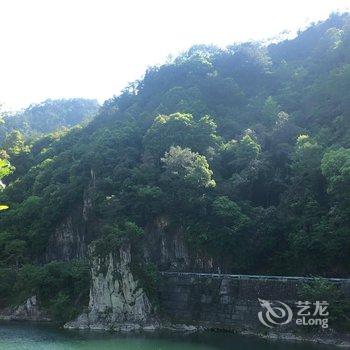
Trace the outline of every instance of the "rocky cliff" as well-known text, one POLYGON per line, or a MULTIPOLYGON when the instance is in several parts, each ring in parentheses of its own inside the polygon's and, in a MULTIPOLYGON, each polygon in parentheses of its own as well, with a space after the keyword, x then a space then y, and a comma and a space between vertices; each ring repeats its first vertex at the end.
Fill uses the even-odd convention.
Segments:
POLYGON ((98 222, 91 211, 92 207, 92 197, 95 190, 95 174, 91 168, 91 170, 89 183, 83 194, 82 202, 75 207, 61 222, 50 236, 45 254, 44 261, 48 262, 56 260, 61 261, 67 261, 84 258, 88 255, 88 246, 91 241, 96 238, 96 232, 98 232, 98 222))
POLYGON ((213 272, 217 272, 218 268, 218 264, 213 258, 206 254, 197 252, 190 248, 184 234, 184 229, 180 226, 176 227, 172 227, 170 223, 170 219, 166 217, 160 217, 145 227, 145 233, 142 244, 144 260, 155 264, 159 270, 168 271, 190 271, 213 272))
POLYGON ((131 270, 131 262, 130 243, 125 243, 120 247, 118 252, 112 252, 103 257, 96 256, 92 247, 91 252, 92 260, 90 298, 88 311, 79 316, 75 321, 70 322, 65 325, 66 328, 94 329, 133 330, 148 325, 151 321, 151 305, 146 294, 133 274, 131 270))
POLYGON ((18 306, 14 307, 8 307, 0 310, 0 320, 6 320, 27 321, 36 321, 34 322, 43 321, 51 321, 50 316, 47 311, 42 308, 36 296, 35 295, 30 297, 22 304, 18 306))
MULTIPOLYGON (((116 251, 106 252, 99 255, 94 254, 94 239, 99 229, 98 224, 89 214, 91 206, 91 201, 88 195, 85 195, 84 202, 56 228, 50 239, 46 255, 46 261, 56 260, 67 261, 78 258, 84 258, 88 257, 91 264, 91 280, 89 304, 86 311, 80 315, 77 319, 66 324, 66 328, 130 330, 142 327, 155 326, 157 322, 152 316, 152 306, 146 293, 142 288, 140 281, 134 275, 131 267, 134 257, 131 252, 131 243, 125 243, 116 251)), ((161 217, 145 227, 143 236, 138 245, 139 252, 138 257, 146 264, 152 264, 159 270, 186 271, 196 271, 217 272, 217 268, 211 257, 194 253, 189 249, 182 227, 172 228, 167 217, 161 217)))

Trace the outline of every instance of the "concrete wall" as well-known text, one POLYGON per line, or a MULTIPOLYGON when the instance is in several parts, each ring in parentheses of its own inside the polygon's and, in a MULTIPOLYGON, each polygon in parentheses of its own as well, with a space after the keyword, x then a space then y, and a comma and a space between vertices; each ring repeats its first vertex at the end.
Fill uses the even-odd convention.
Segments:
MULTIPOLYGON (((291 306, 300 299, 299 292, 303 283, 311 279, 298 278, 266 277, 205 274, 165 272, 161 273, 160 298, 163 312, 174 322, 193 324, 198 324, 214 328, 260 328, 260 324, 257 315, 262 309, 257 298, 282 301, 291 306)), ((331 280, 345 291, 350 297, 350 280, 340 280, 331 280)))

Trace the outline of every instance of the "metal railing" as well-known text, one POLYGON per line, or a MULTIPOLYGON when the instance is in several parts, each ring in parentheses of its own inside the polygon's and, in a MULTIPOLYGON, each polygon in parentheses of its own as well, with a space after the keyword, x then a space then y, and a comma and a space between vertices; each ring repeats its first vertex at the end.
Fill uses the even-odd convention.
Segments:
MULTIPOLYGON (((252 275, 230 274, 208 273, 185 272, 169 271, 160 271, 160 275, 167 276, 175 276, 204 277, 219 278, 223 278, 249 280, 268 280, 291 281, 314 281, 318 277, 308 277, 286 276, 281 276, 259 275, 252 275)), ((325 278, 329 281, 335 283, 346 282, 350 283, 350 279, 342 278, 325 278)))

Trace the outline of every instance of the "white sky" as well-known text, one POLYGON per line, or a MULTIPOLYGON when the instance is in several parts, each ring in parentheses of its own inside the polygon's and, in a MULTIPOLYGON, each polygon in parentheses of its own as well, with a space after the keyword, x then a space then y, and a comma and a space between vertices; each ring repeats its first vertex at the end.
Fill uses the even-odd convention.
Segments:
POLYGON ((9 108, 17 108, 49 98, 77 97, 96 98, 102 101, 118 93, 130 82, 141 77, 148 66, 164 62, 169 53, 175 55, 196 43, 216 44, 222 46, 238 41, 262 39, 272 37, 285 30, 295 30, 313 21, 327 18, 330 12, 349 9, 350 0, 0 0, 0 100, 9 108))

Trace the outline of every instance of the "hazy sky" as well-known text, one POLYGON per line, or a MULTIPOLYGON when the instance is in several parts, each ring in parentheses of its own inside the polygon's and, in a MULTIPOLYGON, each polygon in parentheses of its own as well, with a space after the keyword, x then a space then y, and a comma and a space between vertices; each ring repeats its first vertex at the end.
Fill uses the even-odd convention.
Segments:
POLYGON ((222 46, 238 41, 269 38, 285 30, 294 31, 310 22, 326 18, 332 11, 349 9, 350 0, 170 0, 0 0, 0 102, 4 102, 8 107, 22 107, 32 102, 38 102, 47 98, 77 97, 96 98, 102 101, 116 94, 130 82, 141 77, 148 66, 164 62, 169 54, 176 54, 197 43, 214 43, 222 46))

